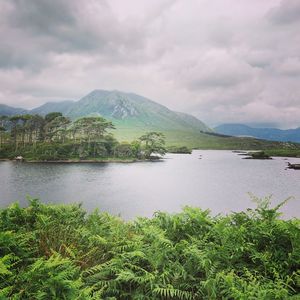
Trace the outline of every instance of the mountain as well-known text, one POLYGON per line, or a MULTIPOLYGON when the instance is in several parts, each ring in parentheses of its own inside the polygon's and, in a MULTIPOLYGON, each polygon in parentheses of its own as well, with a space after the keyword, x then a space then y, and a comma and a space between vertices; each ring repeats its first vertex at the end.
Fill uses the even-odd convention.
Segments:
POLYGON ((300 142, 300 128, 283 130, 275 128, 255 128, 242 124, 225 124, 218 126, 214 129, 217 133, 235 136, 245 136, 274 141, 287 142, 300 142))
POLYGON ((95 90, 72 105, 65 114, 74 119, 84 116, 98 115, 102 116, 110 120, 118 126, 121 127, 135 126, 137 128, 144 129, 185 130, 193 130, 212 131, 206 125, 195 117, 187 114, 179 113, 172 111, 166 107, 144 97, 131 93, 126 93, 118 91, 113 91, 95 90))
POLYGON ((11 107, 7 105, 3 104, 0 104, 0 115, 10 116, 20 114, 24 114, 29 112, 25 109, 21 108, 17 108, 11 107))
POLYGON ((64 100, 66 101, 54 102, 48 102, 38 107, 31 110, 30 113, 35 114, 45 115, 49 113, 50 112, 60 112, 64 114, 65 114, 69 111, 71 106, 75 103, 73 100, 64 100))

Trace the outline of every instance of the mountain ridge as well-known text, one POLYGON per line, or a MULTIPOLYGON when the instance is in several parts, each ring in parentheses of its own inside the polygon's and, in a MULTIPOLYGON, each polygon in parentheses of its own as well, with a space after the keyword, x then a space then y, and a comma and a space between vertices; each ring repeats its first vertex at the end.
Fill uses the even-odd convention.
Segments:
POLYGON ((226 124, 222 124, 214 128, 216 132, 221 134, 225 134, 238 137, 243 136, 253 137, 272 141, 287 142, 295 142, 300 143, 300 127, 293 129, 286 129, 286 130, 275 128, 258 128, 249 126, 244 124, 234 123, 228 123, 226 124))
POLYGON ((31 110, 30 109, 30 113, 37 114, 45 115, 50 112, 56 111, 60 112, 64 114, 68 111, 70 105, 71 105, 76 102, 73 100, 63 100, 58 102, 50 101, 45 103, 31 110))
POLYGON ((28 113, 29 111, 25 109, 21 108, 14 107, 4 104, 0 104, 0 115, 5 115, 10 116, 18 114, 28 113))

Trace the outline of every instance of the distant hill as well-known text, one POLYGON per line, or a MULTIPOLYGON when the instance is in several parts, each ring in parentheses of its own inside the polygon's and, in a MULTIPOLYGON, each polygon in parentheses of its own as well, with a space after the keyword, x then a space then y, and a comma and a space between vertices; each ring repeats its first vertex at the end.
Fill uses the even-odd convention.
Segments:
POLYGON ((245 136, 274 141, 289 142, 289 141, 294 142, 300 142, 300 128, 283 130, 275 128, 255 128, 242 124, 224 124, 217 127, 213 129, 218 133, 227 135, 238 136, 245 136))
POLYGON ((66 101, 54 102, 48 102, 38 107, 31 110, 30 113, 35 114, 45 115, 49 113, 50 112, 60 112, 64 114, 64 115, 69 111, 71 107, 75 102, 72 100, 64 100, 66 101))
POLYGON ((29 112, 25 109, 21 108, 15 108, 4 104, 0 104, 0 115, 12 116, 18 114, 24 114, 29 112))

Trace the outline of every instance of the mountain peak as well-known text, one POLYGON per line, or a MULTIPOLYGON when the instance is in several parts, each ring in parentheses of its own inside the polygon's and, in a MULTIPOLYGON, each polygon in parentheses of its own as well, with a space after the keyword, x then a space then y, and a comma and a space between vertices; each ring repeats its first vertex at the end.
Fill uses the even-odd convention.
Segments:
POLYGON ((124 119, 130 117, 134 117, 139 115, 139 111, 134 102, 127 94, 116 90, 111 91, 99 90, 95 90, 90 93, 81 99, 78 103, 78 107, 71 111, 70 114, 76 116, 83 113, 86 114, 91 114, 96 113, 110 118, 117 119, 124 119))

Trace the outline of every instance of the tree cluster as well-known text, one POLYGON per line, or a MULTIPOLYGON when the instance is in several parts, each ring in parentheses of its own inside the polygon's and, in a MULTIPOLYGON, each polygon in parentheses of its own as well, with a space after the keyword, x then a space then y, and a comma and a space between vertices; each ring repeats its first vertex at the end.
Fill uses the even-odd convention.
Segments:
POLYGON ((0 157, 4 158, 8 156, 21 155, 25 157, 46 160, 76 158, 82 159, 89 158, 98 158, 109 157, 149 159, 154 154, 158 154, 162 155, 166 153, 164 136, 160 133, 156 132, 151 132, 147 133, 137 140, 130 143, 119 143, 112 135, 111 130, 116 128, 111 122, 101 117, 85 117, 72 121, 58 112, 52 112, 43 117, 39 115, 18 115, 10 117, 4 116, 0 116, 0 157))

